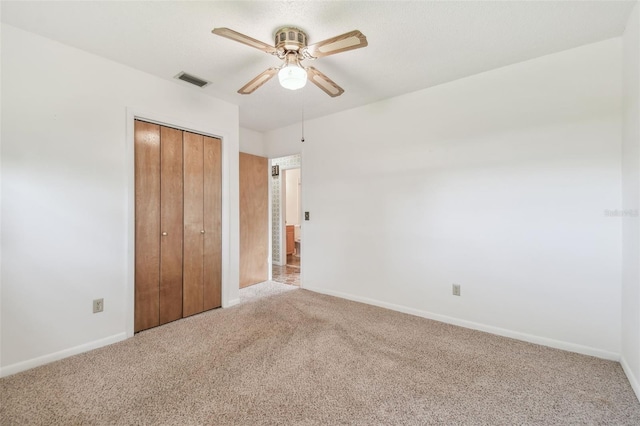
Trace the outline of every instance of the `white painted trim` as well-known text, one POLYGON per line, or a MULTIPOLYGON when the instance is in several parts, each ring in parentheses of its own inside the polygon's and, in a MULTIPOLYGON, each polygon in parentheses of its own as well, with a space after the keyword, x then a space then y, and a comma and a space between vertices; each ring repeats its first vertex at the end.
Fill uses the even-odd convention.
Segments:
POLYGON ((301 239, 300 248, 300 267, 299 284, 300 288, 307 288, 304 286, 305 278, 305 269, 306 271, 305 263, 306 255, 302 255, 303 248, 302 243, 306 243, 308 248, 308 244, 304 234, 305 234, 305 221, 304 217, 305 207, 304 187, 303 169, 304 156, 301 150, 300 155, 300 160, 299 164, 300 172, 300 193, 299 191, 300 200, 299 202, 301 211, 300 212, 301 217, 300 220, 300 241, 301 239))
POLYGON ((126 134, 125 151, 126 183, 126 216, 125 220, 127 232, 127 237, 125 238, 126 262, 126 277, 125 302, 125 330, 127 337, 133 337, 134 333, 135 288, 135 165, 134 132, 134 121, 137 114, 132 110, 128 108, 126 110, 126 134))
MULTIPOLYGON (((279 182, 280 192, 282 192, 281 183, 281 174, 272 177, 270 172, 269 189, 269 218, 270 216, 269 230, 270 240, 269 238, 270 248, 270 255, 271 265, 284 266, 285 262, 282 261, 282 251, 281 230, 279 225, 277 234, 273 232, 273 196, 274 198, 273 183, 274 179, 279 182), (274 241, 277 237, 280 249, 279 254, 279 261, 274 261, 273 258, 274 254, 273 247, 274 241)), ((273 167, 275 159, 271 158, 269 160, 269 170, 273 167)), ((272 266, 270 266, 270 280, 272 277, 272 266)), ((282 194, 280 193, 280 207, 282 203, 281 198, 282 194)))
POLYGON ((577 353, 614 361, 620 361, 620 354, 595 348, 529 334, 465 320, 408 307, 389 303, 336 291, 313 287, 305 286, 305 289, 315 292, 384 308, 453 325, 485 332, 505 337, 577 353))
POLYGON ((225 304, 223 304, 222 308, 229 308, 239 304, 240 303, 240 299, 238 297, 237 299, 233 299, 229 301, 225 304))
POLYGON ((135 193, 134 134, 134 119, 139 119, 159 124, 215 137, 221 139, 222 161, 222 215, 221 219, 222 241, 222 279, 221 298, 223 307, 234 306, 228 300, 231 286, 230 275, 231 268, 230 261, 230 212, 231 208, 230 197, 230 186, 231 182, 230 169, 230 150, 228 141, 231 133, 230 129, 220 129, 201 124, 182 120, 152 111, 146 111, 126 107, 126 150, 127 184, 127 237, 126 241, 127 259, 127 275, 125 324, 127 337, 132 337, 134 333, 135 275, 135 193))
POLYGON ((634 391, 637 398, 640 402, 640 383, 633 373, 623 354, 620 359, 620 363, 629 381, 631 386, 634 391))
POLYGON ((287 168, 281 166, 279 176, 278 176, 280 192, 279 199, 279 212, 280 212, 278 228, 280 253, 280 261, 282 265, 286 265, 287 261, 287 252, 286 229, 286 180, 285 176, 287 168))
POLYGON ((13 364, 0 368, 0 377, 5 377, 11 375, 66 358, 75 355, 86 352, 116 343, 123 340, 127 339, 127 334, 123 332, 104 338, 46 355, 13 364))
POLYGON ((272 164, 272 159, 267 158, 268 165, 267 170, 268 178, 267 176, 268 186, 268 198, 267 202, 268 208, 268 222, 267 226, 268 234, 268 252, 267 256, 268 274, 267 278, 269 281, 272 280, 273 274, 273 237, 272 232, 273 224, 272 191, 272 180, 273 178, 271 174, 272 164))

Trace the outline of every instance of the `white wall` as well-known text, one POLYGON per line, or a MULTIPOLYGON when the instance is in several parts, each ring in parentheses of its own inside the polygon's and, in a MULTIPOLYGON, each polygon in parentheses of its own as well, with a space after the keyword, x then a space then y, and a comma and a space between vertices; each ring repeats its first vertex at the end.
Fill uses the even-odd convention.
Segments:
POLYGON ((640 114, 639 104, 640 92, 640 7, 637 3, 628 22, 623 39, 624 46, 623 69, 623 131, 622 154, 622 210, 627 213, 622 219, 623 239, 622 280, 622 364, 638 397, 640 397, 640 230, 638 212, 640 208, 640 114))
POLYGON ((305 123, 306 142, 298 144, 299 125, 264 133, 270 158, 302 148, 303 211, 310 211, 311 220, 304 223, 305 254, 302 259, 304 288, 364 301, 428 317, 566 349, 616 359, 620 352, 621 219, 604 215, 606 209, 616 209, 621 204, 621 39, 612 39, 503 68, 305 123), (452 283, 461 284, 462 297, 451 296, 452 283))
POLYGON ((223 137, 223 303, 229 305, 238 299, 238 186, 237 181, 238 167, 238 110, 236 106, 203 95, 197 89, 166 81, 6 25, 2 25, 2 237, 1 374, 5 375, 124 338, 133 331, 133 207, 133 162, 132 133, 133 113, 223 137), (104 297, 104 313, 92 314, 92 301, 104 297))
POLYGON ((286 192, 286 209, 285 207, 286 215, 286 225, 300 225, 299 193, 300 173, 300 168, 285 170, 283 172, 286 178, 285 188, 286 192))
POLYGON ((263 134, 259 132, 246 128, 240 127, 239 132, 239 151, 253 155, 265 157, 266 155, 266 147, 263 138, 263 134))

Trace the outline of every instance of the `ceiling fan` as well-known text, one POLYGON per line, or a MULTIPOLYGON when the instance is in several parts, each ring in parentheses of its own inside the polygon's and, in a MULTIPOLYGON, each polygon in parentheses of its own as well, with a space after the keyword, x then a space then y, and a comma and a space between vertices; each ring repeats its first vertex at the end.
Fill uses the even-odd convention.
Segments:
POLYGON ((334 54, 368 46, 366 38, 360 31, 356 30, 307 46, 307 36, 305 32, 297 28, 291 27, 284 27, 277 30, 275 34, 275 45, 273 46, 227 28, 215 28, 212 32, 217 35, 231 39, 275 56, 283 60, 283 64, 279 67, 273 67, 266 70, 254 78, 237 91, 241 94, 249 94, 253 92, 277 74, 281 85, 289 90, 296 90, 305 86, 307 78, 331 97, 339 96, 345 91, 324 74, 313 67, 305 67, 300 63, 305 60, 312 60, 334 54))

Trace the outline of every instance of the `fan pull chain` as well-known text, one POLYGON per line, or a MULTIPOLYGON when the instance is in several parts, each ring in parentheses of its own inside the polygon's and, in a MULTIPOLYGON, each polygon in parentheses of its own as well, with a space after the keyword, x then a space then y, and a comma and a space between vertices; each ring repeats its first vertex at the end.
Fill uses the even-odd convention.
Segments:
POLYGON ((304 131, 304 91, 302 91, 302 104, 301 111, 302 109, 301 118, 301 142, 303 143, 305 142, 304 131))

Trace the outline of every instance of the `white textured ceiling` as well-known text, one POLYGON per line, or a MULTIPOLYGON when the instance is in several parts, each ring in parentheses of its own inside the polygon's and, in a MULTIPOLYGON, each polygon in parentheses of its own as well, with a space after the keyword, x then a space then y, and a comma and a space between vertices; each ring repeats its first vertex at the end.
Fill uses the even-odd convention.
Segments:
POLYGON ((621 35, 635 1, 504 1, 496 2, 474 1, 356 1, 238 1, 228 2, 156 1, 134 2, 130 1, 16 2, 2 1, 1 17, 3 22, 53 39, 239 105, 241 127, 263 131, 299 122, 303 103, 305 118, 318 117, 518 62, 621 35), (368 47, 316 60, 312 64, 345 89, 343 96, 331 98, 311 83, 300 91, 292 92, 280 87, 276 77, 250 95, 239 95, 235 91, 266 68, 280 65, 277 58, 233 41, 211 34, 213 27, 227 27, 268 43, 272 42, 274 31, 281 26, 295 26, 307 31, 310 44, 357 28, 368 37, 368 47), (200 89, 172 78, 182 70, 212 82, 209 86, 200 89))

